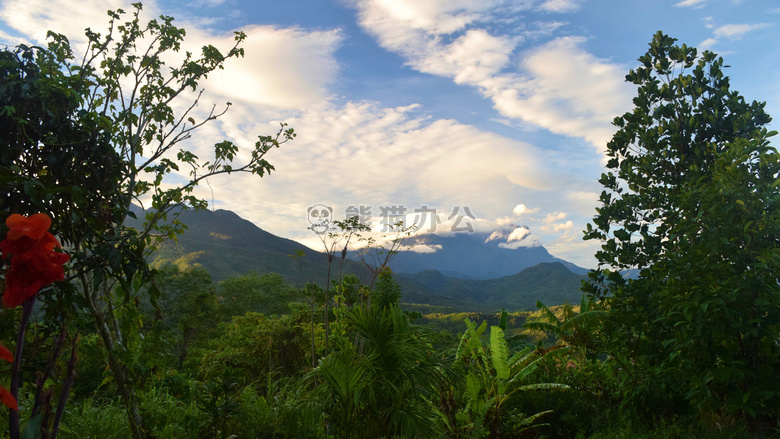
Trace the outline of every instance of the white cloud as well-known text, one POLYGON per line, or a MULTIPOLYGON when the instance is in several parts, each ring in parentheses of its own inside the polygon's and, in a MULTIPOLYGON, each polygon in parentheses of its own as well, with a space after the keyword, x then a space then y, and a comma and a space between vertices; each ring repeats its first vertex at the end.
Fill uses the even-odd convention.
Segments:
POLYGON ((403 251, 409 251, 417 253, 434 253, 442 249, 442 245, 431 245, 417 244, 407 248, 405 247, 398 250, 403 251))
POLYGON ((542 221, 545 223, 552 223, 566 218, 567 214, 563 212, 555 212, 547 215, 545 219, 542 221))
POLYGON ((28 41, 11 35, 1 30, 0 31, 0 46, 5 46, 10 47, 25 43, 28 41))
MULTIPOLYGON (((87 0, 79 1, 77 7, 73 2, 66 0, 9 0, 3 2, 0 8, 0 20, 4 21, 7 25, 37 44, 43 44, 46 40, 46 32, 49 30, 66 35, 73 45, 85 40, 84 31, 86 27, 91 27, 93 31, 105 33, 109 18, 106 12, 112 10, 123 9, 128 12, 133 10, 131 2, 120 0, 87 0)), ((153 1, 144 6, 145 16, 150 17, 156 15, 156 5, 153 1)))
POLYGON ((530 231, 527 227, 518 227, 511 232, 507 238, 507 243, 510 243, 514 241, 518 241, 522 240, 532 233, 530 231))
MULTIPOLYGON (((462 1, 458 2, 420 2, 368 0, 354 3, 359 10, 360 25, 374 36, 381 46, 402 56, 410 66, 421 72, 452 78, 455 83, 477 87, 484 96, 492 100, 496 109, 504 116, 529 122, 558 134, 584 138, 602 151, 614 131, 610 121, 627 109, 633 89, 624 83, 625 67, 595 57, 582 48, 585 39, 574 37, 560 38, 525 54, 522 62, 514 61, 524 71, 521 75, 512 67, 518 45, 534 32, 512 37, 495 35, 478 26, 488 17, 495 18, 498 10, 495 2, 462 1)), ((556 11, 573 10, 580 2, 555 0, 542 3, 540 7, 556 11)), ((556 22, 546 32, 553 32, 563 24, 556 22)), ((519 8, 529 8, 530 4, 521 4, 519 8)))
MULTIPOLYGON (((246 53, 243 58, 232 59, 225 63, 225 69, 213 73, 205 85, 209 89, 220 93, 231 100, 266 106, 290 109, 302 109, 313 103, 322 101, 329 94, 328 87, 338 72, 338 64, 335 59, 334 54, 342 39, 340 30, 306 31, 299 29, 282 29, 266 26, 256 26, 244 30, 248 37, 242 45, 246 53)), ((204 40, 213 41, 214 37, 206 36, 204 40)))
POLYGON ((522 247, 531 247, 540 246, 540 243, 534 237, 530 230, 527 227, 523 226, 514 229, 508 236, 505 242, 499 243, 498 246, 502 248, 515 249, 522 247))
POLYGON ((531 214, 539 212, 540 208, 529 208, 524 204, 517 204, 512 211, 515 216, 519 217, 525 214, 531 214))
POLYGON ((611 120, 628 109, 633 88, 624 81, 625 71, 623 67, 598 59, 580 48, 585 39, 564 36, 528 53, 522 65, 527 74, 526 78, 512 78, 503 84, 498 77, 492 96, 498 110, 506 116, 526 120, 556 133, 570 136, 583 137, 598 148, 603 150, 614 132, 611 120))
MULTIPOLYGON (((431 120, 416 106, 385 108, 369 102, 350 102, 343 105, 324 103, 310 106, 298 115, 287 119, 299 134, 295 141, 271 152, 267 158, 277 170, 261 182, 250 176, 231 176, 231 185, 213 187, 216 199, 242 200, 228 207, 244 217, 262 219, 264 229, 284 236, 295 237, 291 230, 306 233, 306 207, 321 202, 342 213, 348 205, 372 205, 377 217, 379 206, 405 205, 408 214, 424 205, 438 209, 443 224, 455 207, 470 207, 472 214, 482 218, 500 214, 506 199, 524 198, 525 194, 546 191, 560 179, 544 158, 546 154, 534 146, 506 138, 449 120, 431 120)), ((232 110, 221 124, 223 137, 235 139, 237 145, 252 145, 254 135, 272 132, 275 124, 254 122, 252 111, 232 110)), ((198 195, 210 198, 210 192, 204 186, 198 195)), ((484 230, 495 229, 495 222, 491 222, 484 230)), ((480 221, 473 221, 475 228, 481 227, 480 221)))
POLYGON ((756 24, 728 24, 715 28, 714 33, 715 37, 722 38, 720 37, 736 40, 742 38, 745 34, 768 27, 771 23, 760 23, 756 24))
POLYGON ((428 34, 437 35, 448 34, 461 30, 470 24, 485 18, 485 14, 493 8, 502 3, 502 0, 428 0, 424 1, 410 0, 356 0, 352 3, 361 10, 361 21, 370 29, 381 29, 381 34, 388 39, 384 43, 389 44, 396 38, 404 38, 397 34, 390 32, 388 28, 394 24, 400 30, 406 29, 421 30, 428 34))
POLYGON ((718 41, 717 39, 712 38, 708 38, 697 45, 698 49, 703 50, 709 50, 713 48, 718 41))
POLYGON ((530 238, 525 240, 512 242, 513 243, 502 243, 498 244, 499 247, 509 249, 515 249, 527 247, 540 247, 541 245, 539 241, 530 238))
POLYGON ((541 227, 540 230, 547 233, 556 233, 563 230, 567 230, 573 227, 573 221, 569 220, 564 223, 554 223, 546 225, 541 227))
POLYGON ((482 29, 468 31, 462 36, 458 38, 443 51, 432 57, 427 58, 417 64, 421 71, 452 76, 456 84, 478 84, 492 77, 508 64, 510 55, 514 48, 515 44, 510 38, 492 36, 482 29))
POLYGON ((729 24, 718 26, 712 17, 705 17, 703 20, 706 28, 713 30, 713 37, 707 38, 698 45, 698 48, 702 50, 710 50, 719 43, 722 38, 734 41, 742 38, 748 33, 769 27, 771 23, 743 24, 729 24))
POLYGON ((698 9, 702 8, 707 5, 706 4, 707 0, 683 0, 673 5, 676 7, 685 7, 694 9, 698 9))
POLYGON ((600 193, 596 192, 569 190, 564 192, 567 208, 573 216, 583 218, 591 218, 596 213, 595 210, 596 206, 600 205, 600 193))
POLYGON ((488 238, 484 241, 485 243, 496 240, 502 239, 506 236, 505 235, 501 230, 496 230, 491 233, 488 238))
POLYGON ((555 12, 557 13, 572 12, 580 8, 581 0, 547 0, 537 7, 539 9, 546 12, 555 12))
POLYGON ((563 235, 553 241, 545 242, 544 246, 551 254, 585 268, 595 268, 596 263, 592 255, 596 253, 600 248, 602 243, 595 240, 584 241, 579 234, 571 230, 567 230, 563 235))
MULTIPOLYGON (((219 98, 220 103, 229 100, 285 109, 300 109, 314 102, 323 100, 329 95, 328 87, 339 70, 334 54, 342 39, 340 30, 319 30, 309 31, 293 28, 286 29, 267 26, 254 26, 242 30, 248 35, 242 46, 246 57, 228 60, 224 70, 215 71, 200 85, 219 98)), ((88 0, 80 2, 78 9, 65 0, 12 0, 1 3, 0 19, 20 33, 38 44, 44 43, 47 28, 66 35, 77 51, 85 44, 84 29, 89 26, 94 31, 105 34, 108 22, 107 10, 123 9, 127 12, 120 21, 130 20, 133 8, 129 2, 120 0, 88 0)), ((183 56, 183 49, 198 54, 203 45, 212 44, 225 53, 233 44, 233 35, 215 35, 202 27, 202 23, 175 20, 174 24, 188 29, 181 52, 171 58, 183 56)), ((142 22, 160 14, 155 2, 147 2, 144 6, 142 22)), ((217 4, 223 0, 207 0, 217 4)))

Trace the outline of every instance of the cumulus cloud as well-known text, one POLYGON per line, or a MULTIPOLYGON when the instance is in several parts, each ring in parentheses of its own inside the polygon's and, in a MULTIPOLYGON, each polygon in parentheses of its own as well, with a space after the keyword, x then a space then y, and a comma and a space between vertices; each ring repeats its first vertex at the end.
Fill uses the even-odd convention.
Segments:
POLYGON ((464 35, 459 37, 444 50, 418 60, 416 66, 423 72, 452 76, 455 83, 473 85, 488 80, 495 75, 508 64, 510 55, 514 48, 515 44, 511 38, 491 36, 484 29, 468 30, 464 35))
POLYGON ((509 249, 515 249, 523 247, 531 247, 540 246, 539 240, 534 239, 533 235, 528 227, 522 226, 514 229, 507 237, 506 241, 498 244, 499 247, 509 249))
POLYGON ((399 33, 403 30, 421 30, 428 34, 437 35, 449 34, 463 29, 468 25, 489 17, 488 12, 503 2, 499 0, 429 0, 424 2, 413 0, 355 0, 351 3, 360 10, 361 20, 367 28, 375 30, 378 36, 383 37, 383 43, 396 47, 402 46, 407 39, 399 33), (394 24, 399 32, 394 32, 390 29, 394 24))
MULTIPOLYGON (((583 49, 584 38, 563 37, 530 51, 519 53, 518 48, 525 40, 539 36, 530 31, 512 36, 492 34, 483 24, 490 18, 497 18, 501 5, 497 2, 460 1, 456 2, 432 1, 426 2, 367 0, 353 2, 359 13, 361 26, 376 38, 380 45, 402 56, 410 66, 421 72, 452 78, 455 83, 478 88, 503 116, 528 122, 562 135, 584 138, 602 151, 614 131, 610 121, 626 110, 632 94, 632 88, 624 84, 625 67, 595 57, 583 49)), ((537 4, 536 8, 551 12, 567 12, 579 7, 579 0, 550 0, 537 4)), ((553 26, 540 26, 549 34, 563 25, 555 21, 553 26)), ((516 7, 523 9, 533 9, 533 3, 525 2, 516 7)))
MULTIPOLYGON (((248 38, 242 44, 246 57, 228 60, 225 64, 225 69, 216 71, 200 84, 223 101, 227 100, 284 109, 301 109, 328 96, 328 87, 338 72, 338 64, 333 55, 343 38, 339 30, 306 30, 295 28, 278 28, 270 26, 254 26, 243 29, 248 38)), ((121 0, 88 0, 80 2, 78 9, 65 0, 9 0, 0 5, 0 18, 16 31, 37 44, 44 44, 47 29, 66 35, 77 50, 83 48, 85 42, 84 29, 88 27, 105 35, 108 22, 107 10, 123 9, 128 12, 120 21, 128 20, 133 9, 130 2, 121 0)), ((184 49, 198 54, 203 45, 212 44, 225 53, 233 44, 233 34, 214 34, 197 23, 177 20, 173 23, 188 29, 181 52, 171 58, 182 57, 184 49)), ((154 1, 144 3, 143 21, 159 15, 160 10, 154 1)), ((223 0, 207 0, 212 5, 220 4, 223 0)), ((2 35, 5 40, 12 36, 2 35)))
POLYGON ((541 227, 540 230, 547 233, 556 233, 564 230, 570 229, 574 226, 573 221, 569 220, 564 223, 552 223, 541 227))
POLYGON ((567 214, 563 212, 555 212, 547 215, 543 221, 545 223, 550 223, 564 219, 567 217, 567 214))
POLYGON ((502 85, 499 77, 493 80, 497 83, 493 97, 496 108, 505 116, 519 118, 559 134, 582 137, 603 150, 614 132, 611 121, 615 116, 624 112, 627 108, 633 89, 624 82, 625 69, 621 66, 598 59, 581 48, 585 40, 579 37, 562 37, 554 40, 528 53, 521 65, 526 73, 525 77, 509 78, 502 85))
POLYGON ((525 214, 531 214, 539 212, 540 208, 529 208, 524 204, 517 204, 512 211, 515 216, 519 217, 525 214))
MULTIPOLYGON (((250 219, 272 233, 307 241, 318 249, 317 237, 307 230, 306 207, 320 202, 343 214, 348 204, 370 204, 376 210, 380 205, 402 204, 410 210, 424 206, 438 207, 436 225, 445 231, 453 225, 452 208, 470 207, 475 218, 470 221, 475 231, 488 234, 499 225, 515 224, 520 216, 538 232, 547 224, 532 214, 556 212, 550 193, 560 194, 570 179, 559 178, 563 171, 548 153, 534 146, 448 119, 432 119, 416 104, 387 108, 376 102, 337 102, 329 98, 329 88, 340 69, 335 54, 345 37, 340 30, 254 26, 246 28, 245 59, 230 60, 224 71, 215 72, 202 84, 207 90, 197 111, 209 111, 212 102, 233 101, 234 105, 224 118, 204 126, 186 147, 207 160, 214 142, 227 138, 242 146, 253 146, 257 135, 274 134, 283 120, 295 128, 298 138, 266 156, 277 170, 260 181, 256 176, 234 175, 227 179, 214 178, 197 189, 197 195, 250 219), (524 200, 512 210, 513 217, 489 220, 506 214, 506 200, 524 200)), ((577 8, 580 1, 430 0, 369 0, 357 3, 362 26, 386 48, 400 55, 412 69, 452 79, 456 83, 476 88, 516 125, 531 124, 568 136, 580 136, 597 145, 610 135, 609 120, 622 110, 618 101, 631 102, 623 85, 624 68, 586 52, 584 38, 556 38, 532 50, 524 46, 555 35, 566 25, 560 21, 518 23, 512 35, 497 34, 494 24, 501 11, 545 11, 543 17, 577 8)), ((131 8, 127 2, 85 0, 77 10, 59 0, 9 0, 0 4, 0 16, 17 32, 39 43, 48 27, 73 37, 83 35, 83 27, 107 22, 105 9, 131 8)), ((175 23, 188 29, 186 49, 197 52, 202 44, 213 44, 222 50, 232 45, 232 35, 214 34, 205 21, 175 23)), ((508 248, 540 245, 529 227, 513 227, 492 238, 508 248)), ((572 221, 555 220, 544 239, 552 243, 579 221, 572 206, 572 221)), ((144 5, 147 16, 160 14, 154 2, 144 5)), ((201 0, 214 6, 222 0, 201 0)), ((237 159, 248 159, 244 149, 237 159)))
MULTIPOLYGON (((264 228, 273 232, 289 231, 293 223, 301 224, 300 230, 305 233, 305 207, 318 203, 330 205, 338 212, 344 212, 348 205, 367 205, 372 207, 371 217, 378 217, 380 206, 402 205, 407 208, 407 221, 412 220, 416 210, 426 206, 438 209, 440 231, 446 223, 458 220, 453 212, 467 218, 465 208, 476 218, 489 218, 501 212, 493 207, 504 205, 507 198, 523 198, 524 193, 545 191, 559 179, 551 163, 545 161, 545 153, 532 145, 507 138, 450 120, 432 120, 415 105, 391 108, 385 108, 371 102, 349 102, 342 104, 323 102, 308 107, 298 115, 284 119, 299 133, 295 141, 269 153, 268 159, 277 170, 261 182, 250 176, 232 176, 230 185, 213 187, 217 198, 243 201, 230 207, 245 218, 263 218, 264 228)), ((232 113, 230 117, 221 126, 226 137, 235 139, 237 144, 252 144, 254 134, 274 131, 274 123, 252 121, 252 113, 232 113)), ((495 229, 495 221, 483 227, 479 221, 472 221, 474 228, 495 229)), ((420 227, 427 230, 430 226, 430 222, 420 227)), ((204 188, 202 194, 211 195, 204 188)))
POLYGON ((527 237, 532 232, 526 227, 518 227, 511 232, 507 238, 507 242, 510 243, 514 241, 519 241, 527 237))
POLYGON ((324 30, 306 31, 295 28, 282 29, 268 26, 255 26, 244 30, 248 37, 242 45, 245 51, 245 58, 230 59, 225 65, 225 69, 213 73, 207 82, 206 87, 220 92, 233 101, 242 101, 252 104, 290 109, 302 109, 315 102, 321 101, 329 95, 328 87, 338 72, 338 64, 334 56, 342 38, 340 30, 324 30))
MULTIPOLYGON (((79 1, 76 7, 73 2, 66 0, 9 0, 3 2, 0 7, 0 20, 36 44, 43 44, 46 40, 46 34, 48 30, 67 35, 72 44, 77 44, 86 40, 84 33, 85 27, 91 27, 93 31, 105 33, 109 18, 106 12, 112 10, 123 9, 128 12, 133 10, 131 2, 122 0, 87 0, 79 1)), ((144 16, 151 17, 157 15, 156 3, 152 1, 144 5, 144 16)))

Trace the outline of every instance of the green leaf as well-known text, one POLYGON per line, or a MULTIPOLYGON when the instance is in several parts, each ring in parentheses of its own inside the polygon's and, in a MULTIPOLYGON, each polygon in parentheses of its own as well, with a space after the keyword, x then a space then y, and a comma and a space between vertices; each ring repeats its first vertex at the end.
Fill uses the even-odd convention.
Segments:
POLYGON ((509 378, 509 368, 507 362, 507 353, 508 347, 505 339, 503 330, 498 326, 491 326, 490 343, 492 364, 496 372, 496 374, 499 379, 506 380, 509 378))
POLYGON ((29 419, 21 433, 21 439, 36 439, 40 438, 42 417, 42 413, 39 413, 29 419))
POLYGON ((508 316, 507 312, 505 308, 502 308, 502 310, 498 326, 503 330, 505 331, 507 326, 507 316, 508 316))

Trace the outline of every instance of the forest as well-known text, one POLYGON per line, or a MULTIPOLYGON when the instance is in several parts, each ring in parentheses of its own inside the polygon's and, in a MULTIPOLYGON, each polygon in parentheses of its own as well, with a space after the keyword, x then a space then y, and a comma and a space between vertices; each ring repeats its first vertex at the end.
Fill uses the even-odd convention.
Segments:
POLYGON ((497 313, 426 313, 405 304, 388 263, 397 247, 368 240, 368 249, 385 256, 369 262, 367 278, 340 273, 341 246, 362 230, 356 221, 338 222, 338 231, 324 236, 329 263, 324 282, 289 283, 279 275, 249 273, 214 282, 208 272, 192 264, 151 263, 157 247, 187 231, 177 214, 183 209, 206 209, 208 202, 195 196, 193 189, 207 178, 245 173, 262 177, 274 171, 272 151, 295 139, 296 131, 282 123, 276 133, 262 134, 248 151, 227 140, 215 144, 207 161, 187 149, 187 141, 230 108, 197 109, 200 81, 243 52, 241 31, 227 53, 206 45, 199 54, 179 51, 186 32, 165 15, 144 23, 137 3, 132 11, 113 10, 106 35, 87 30, 88 46, 76 55, 65 35, 49 33, 47 48, 22 45, 0 51, 0 242, 3 301, 0 321, 0 430, 9 438, 746 438, 780 436, 780 282, 780 167, 763 102, 748 102, 730 86, 723 57, 682 44, 659 30, 625 80, 637 86, 633 110, 613 120, 617 131, 607 145, 600 203, 583 239, 599 241, 598 266, 583 283, 580 303, 538 303, 535 310, 507 310, 497 313), (139 218, 130 206, 142 198, 148 207, 139 218))

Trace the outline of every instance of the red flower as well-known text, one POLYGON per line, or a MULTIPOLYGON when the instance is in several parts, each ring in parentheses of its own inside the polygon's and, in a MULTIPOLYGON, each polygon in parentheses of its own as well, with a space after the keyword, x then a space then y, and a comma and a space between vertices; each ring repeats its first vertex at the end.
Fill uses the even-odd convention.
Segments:
POLYGON ((13 362, 13 355, 10 351, 9 349, 2 345, 0 345, 0 358, 9 362, 13 362))
POLYGON ((45 214, 40 213, 25 217, 19 214, 12 214, 7 218, 6 223, 10 230, 7 235, 7 239, 16 240, 24 236, 26 236, 35 240, 41 239, 48 230, 51 225, 51 219, 45 214))
POLYGON ((6 224, 9 228, 6 239, 0 242, 0 251, 4 260, 11 258, 11 267, 6 276, 6 289, 3 296, 3 305, 8 308, 20 305, 29 298, 37 294, 39 290, 50 283, 65 279, 62 265, 70 259, 69 255, 53 251, 55 247, 59 247, 59 243, 53 235, 47 231, 51 224, 51 220, 46 214, 37 214, 27 217, 17 214, 7 217, 6 224))
MULTIPOLYGON (((12 396, 10 392, 4 388, 5 387, 0 386, 0 401, 10 408, 18 411, 18 407, 16 399, 12 396)), ((8 361, 9 362, 13 362, 13 356, 11 352, 4 346, 0 344, 0 358, 8 361)))
POLYGON ((0 387, 0 401, 8 407, 14 410, 18 411, 18 405, 16 400, 11 394, 8 390, 1 386, 0 387))

